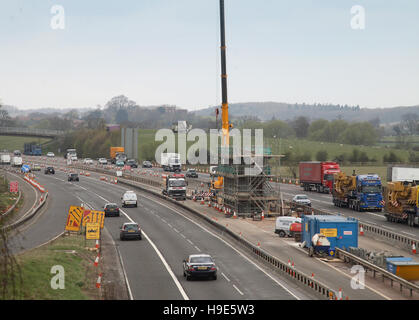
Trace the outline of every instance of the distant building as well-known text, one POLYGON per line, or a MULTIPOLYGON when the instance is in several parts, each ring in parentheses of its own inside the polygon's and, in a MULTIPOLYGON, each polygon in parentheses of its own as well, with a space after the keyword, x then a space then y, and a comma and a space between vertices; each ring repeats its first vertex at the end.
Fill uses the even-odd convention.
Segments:
POLYGON ((120 125, 118 124, 106 124, 106 131, 111 132, 115 131, 119 131, 120 129, 120 125))

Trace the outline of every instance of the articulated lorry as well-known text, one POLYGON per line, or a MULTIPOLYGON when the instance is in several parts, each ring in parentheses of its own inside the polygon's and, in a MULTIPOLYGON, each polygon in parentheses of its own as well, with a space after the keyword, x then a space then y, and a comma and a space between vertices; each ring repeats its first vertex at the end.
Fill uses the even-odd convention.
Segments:
POLYGON ((172 174, 174 175, 169 175, 165 176, 163 183, 163 189, 162 193, 165 195, 175 199, 186 200, 186 191, 187 183, 183 174, 172 174))
POLYGON ((181 172, 181 165, 180 154, 178 153, 162 153, 161 156, 161 164, 164 171, 179 172, 181 172))
MULTIPOLYGON (((110 147, 110 155, 111 163, 115 164, 118 159, 117 160, 117 155, 120 154, 124 154, 125 156, 125 151, 124 147, 110 147)), ((120 159, 123 160, 124 162, 127 160, 120 159)))
POLYGON ((330 193, 333 188, 333 182, 334 174, 340 172, 340 168, 338 163, 334 162, 300 162, 299 167, 299 172, 300 186, 306 191, 315 191, 321 193, 330 193))
POLYGON ((347 176, 342 172, 334 174, 334 183, 332 192, 334 205, 338 207, 347 207, 353 210, 359 211, 359 212, 368 210, 375 211, 382 211, 384 204, 382 193, 382 188, 381 179, 377 174, 357 175, 354 172, 352 176, 347 176))
POLYGON ((387 182, 406 181, 411 182, 415 181, 419 181, 419 168, 417 167, 410 167, 395 165, 397 166, 391 165, 387 167, 387 182))
POLYGON ((42 148, 41 146, 34 143, 25 143, 24 146, 24 155, 35 156, 41 156, 42 154, 42 148))
POLYGON ((410 226, 415 226, 415 224, 419 224, 418 200, 419 194, 419 181, 395 181, 391 182, 388 182, 385 191, 385 216, 388 222, 393 222, 406 223, 410 226))

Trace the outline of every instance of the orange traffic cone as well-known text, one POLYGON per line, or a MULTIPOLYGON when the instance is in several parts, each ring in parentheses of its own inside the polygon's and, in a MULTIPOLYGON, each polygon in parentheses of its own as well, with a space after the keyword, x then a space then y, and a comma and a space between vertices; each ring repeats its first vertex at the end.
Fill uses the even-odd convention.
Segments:
POLYGON ((364 231, 362 226, 361 224, 360 231, 360 236, 363 236, 364 235, 364 231))
POLYGON ((99 255, 98 255, 95 260, 94 265, 96 268, 98 266, 99 260, 99 255))
POLYGON ((96 288, 100 288, 101 287, 101 283, 102 273, 100 273, 96 283, 96 288))
POLYGON ((264 220, 264 211, 262 211, 262 215, 261 219, 264 220))
POLYGON ((233 219, 237 219, 237 215, 235 211, 233 211, 233 219))
POLYGON ((416 254, 416 247, 414 242, 412 245, 412 254, 416 254))

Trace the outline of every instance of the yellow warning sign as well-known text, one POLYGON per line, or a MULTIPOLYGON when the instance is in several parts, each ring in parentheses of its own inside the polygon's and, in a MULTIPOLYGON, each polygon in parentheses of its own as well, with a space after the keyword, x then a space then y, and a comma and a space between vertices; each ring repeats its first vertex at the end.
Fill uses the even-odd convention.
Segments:
POLYGON ((320 229, 320 233, 327 237, 337 237, 337 229, 335 228, 331 229, 333 228, 329 228, 327 229, 320 229))
POLYGON ((100 240, 100 223, 86 223, 86 239, 100 240))
POLYGON ((85 226, 86 226, 87 223, 99 223, 101 228, 103 229, 104 225, 105 213, 104 211, 86 210, 85 211, 83 217, 82 225, 85 226))
POLYGON ((72 231, 79 231, 80 229, 83 213, 84 210, 83 207, 71 206, 69 210, 69 212, 66 224, 65 230, 72 231))

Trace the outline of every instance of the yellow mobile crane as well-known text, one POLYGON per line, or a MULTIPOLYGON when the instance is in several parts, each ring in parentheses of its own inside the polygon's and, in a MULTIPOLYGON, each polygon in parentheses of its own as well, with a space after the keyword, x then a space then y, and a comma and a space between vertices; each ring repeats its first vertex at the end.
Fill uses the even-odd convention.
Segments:
MULTIPOLYGON (((220 20, 221 42, 221 68, 222 98, 222 113, 221 117, 222 121, 222 142, 221 144, 222 148, 229 148, 229 130, 231 126, 229 122, 228 115, 228 107, 227 84, 226 59, 226 53, 225 30, 225 21, 224 0, 220 0, 220 20)), ((223 177, 218 176, 216 180, 213 174, 211 184, 211 191, 213 192, 219 190, 223 188, 223 177)))

